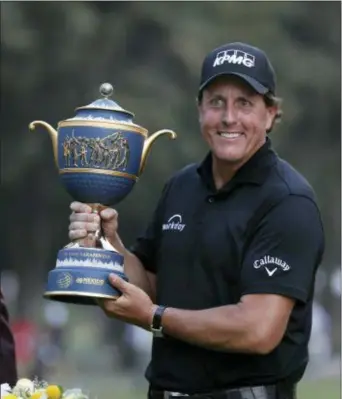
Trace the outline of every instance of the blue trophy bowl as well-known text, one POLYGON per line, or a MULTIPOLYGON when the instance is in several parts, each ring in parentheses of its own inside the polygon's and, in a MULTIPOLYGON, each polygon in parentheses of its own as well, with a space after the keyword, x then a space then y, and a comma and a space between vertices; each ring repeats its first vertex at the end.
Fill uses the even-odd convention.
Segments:
POLYGON ((98 203, 108 206, 114 205, 121 201, 129 194, 138 178, 147 130, 132 123, 132 113, 124 110, 111 100, 104 98, 96 101, 88 106, 78 108, 75 117, 59 123, 57 143, 57 160, 61 181, 67 191, 75 200, 91 204, 98 203))
MULTIPOLYGON (((152 144, 160 135, 167 135, 173 139, 177 136, 172 130, 161 130, 148 137, 148 130, 132 122, 134 114, 126 110, 109 98, 114 88, 106 82, 100 88, 101 98, 88 105, 77 108, 75 116, 60 122, 57 131, 48 123, 41 121, 31 122, 29 129, 33 130, 38 125, 43 126, 49 133, 52 141, 54 157, 62 185, 74 200, 90 205, 95 212, 104 207, 113 206, 122 201, 131 191, 143 171, 152 144)), ((45 297, 56 301, 87 305, 97 305, 99 299, 115 299, 121 294, 108 283, 108 276, 111 272, 117 274, 127 281, 123 266, 123 256, 115 250, 100 232, 96 232, 97 239, 94 248, 85 247, 81 242, 70 243, 58 252, 56 267, 49 272, 45 297)))
POLYGON ((109 126, 88 126, 80 122, 77 126, 74 121, 72 126, 65 121, 59 128, 58 141, 58 162, 61 181, 68 193, 77 201, 88 203, 98 203, 108 206, 114 205, 124 199, 130 192, 138 179, 142 153, 145 137, 129 126, 123 125, 114 129, 109 126))

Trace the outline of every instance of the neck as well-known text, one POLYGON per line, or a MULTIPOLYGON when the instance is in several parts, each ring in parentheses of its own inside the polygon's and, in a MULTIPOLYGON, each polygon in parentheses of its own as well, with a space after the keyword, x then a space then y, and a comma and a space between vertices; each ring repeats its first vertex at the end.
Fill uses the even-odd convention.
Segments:
POLYGON ((221 160, 212 155, 212 173, 215 186, 218 191, 220 189, 231 180, 236 173, 265 143, 266 139, 258 145, 250 155, 241 161, 236 163, 231 163, 224 160, 221 160))
POLYGON ((226 162, 228 161, 224 161, 220 160, 213 156, 212 161, 212 171, 214 183, 217 190, 221 189, 221 188, 231 180, 237 171, 242 165, 240 164, 231 164, 226 162))

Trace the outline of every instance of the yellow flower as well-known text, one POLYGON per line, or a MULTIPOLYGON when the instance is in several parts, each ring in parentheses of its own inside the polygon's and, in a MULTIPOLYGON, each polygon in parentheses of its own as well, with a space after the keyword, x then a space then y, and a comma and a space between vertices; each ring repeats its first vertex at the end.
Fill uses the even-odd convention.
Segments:
POLYGON ((41 399, 39 398, 43 395, 44 391, 37 391, 33 393, 30 397, 30 399, 41 399))
POLYGON ((3 399, 17 399, 17 396, 13 394, 8 394, 4 396, 3 399))
POLYGON ((60 386, 54 385, 49 385, 46 389, 45 391, 48 398, 49 399, 61 399, 63 392, 62 388, 60 386))

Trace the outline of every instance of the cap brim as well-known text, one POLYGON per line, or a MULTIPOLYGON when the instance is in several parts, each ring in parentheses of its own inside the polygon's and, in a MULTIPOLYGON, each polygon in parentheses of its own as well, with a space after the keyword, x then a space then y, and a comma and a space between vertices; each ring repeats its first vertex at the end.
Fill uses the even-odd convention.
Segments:
POLYGON ((270 91, 268 88, 263 85, 253 78, 244 74, 233 72, 222 72, 210 78, 201 85, 199 89, 200 93, 206 86, 217 78, 221 76, 227 76, 232 75, 237 76, 244 80, 245 81, 258 93, 263 95, 270 91))

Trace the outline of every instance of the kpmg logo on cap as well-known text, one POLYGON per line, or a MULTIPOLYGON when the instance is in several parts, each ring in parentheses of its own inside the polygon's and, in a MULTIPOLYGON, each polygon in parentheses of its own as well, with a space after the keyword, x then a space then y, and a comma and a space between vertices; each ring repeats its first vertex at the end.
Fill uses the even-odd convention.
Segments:
POLYGON ((236 64, 241 65, 242 64, 247 67, 251 68, 255 66, 255 57, 252 55, 239 50, 230 49, 230 50, 221 51, 216 54, 216 57, 213 64, 213 67, 219 66, 225 64, 223 63, 236 64))

